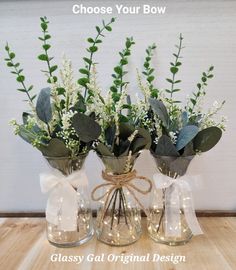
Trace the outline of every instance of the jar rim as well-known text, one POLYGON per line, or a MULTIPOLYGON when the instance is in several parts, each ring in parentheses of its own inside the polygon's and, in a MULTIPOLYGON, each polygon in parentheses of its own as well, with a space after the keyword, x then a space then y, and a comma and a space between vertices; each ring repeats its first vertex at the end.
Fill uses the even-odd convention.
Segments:
MULTIPOLYGON (((129 156, 130 155, 118 156, 112 155, 114 156, 103 155, 97 152, 96 153, 99 158, 114 159, 119 159, 128 158, 129 156)), ((140 151, 136 153, 131 155, 131 157, 138 157, 141 153, 141 151, 140 151)))
POLYGON ((77 156, 73 157, 66 156, 58 157, 49 156, 43 155, 44 158, 48 159, 61 160, 65 159, 70 160, 76 160, 78 158, 84 158, 88 156, 89 152, 85 152, 87 153, 79 154, 77 156))
POLYGON ((175 156, 161 155, 156 154, 153 150, 150 150, 151 155, 154 157, 158 157, 173 158, 181 158, 179 157, 183 158, 187 158, 194 157, 196 156, 196 154, 192 155, 184 156, 179 155, 181 156, 175 156))

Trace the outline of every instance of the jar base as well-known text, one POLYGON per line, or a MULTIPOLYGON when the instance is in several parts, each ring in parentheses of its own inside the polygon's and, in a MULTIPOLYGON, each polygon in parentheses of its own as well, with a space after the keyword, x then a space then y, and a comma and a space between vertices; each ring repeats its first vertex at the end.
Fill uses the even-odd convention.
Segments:
POLYGON ((60 243, 54 242, 48 239, 48 241, 51 245, 61 248, 67 248, 79 246, 84 244, 93 238, 94 234, 94 228, 87 236, 79 240, 74 242, 70 242, 60 243))
POLYGON ((188 238, 180 240, 168 240, 162 239, 155 237, 151 234, 149 233, 150 238, 156 242, 157 243, 164 244, 170 246, 178 246, 187 244, 191 239, 193 236, 193 234, 191 234, 188 238))
POLYGON ((113 240, 109 241, 106 241, 100 237, 99 236, 97 233, 97 240, 98 240, 103 243, 110 246, 121 247, 128 246, 133 244, 139 240, 142 234, 142 232, 141 230, 138 236, 137 234, 137 236, 133 241, 126 243, 117 243, 119 242, 115 243, 111 241, 113 240))

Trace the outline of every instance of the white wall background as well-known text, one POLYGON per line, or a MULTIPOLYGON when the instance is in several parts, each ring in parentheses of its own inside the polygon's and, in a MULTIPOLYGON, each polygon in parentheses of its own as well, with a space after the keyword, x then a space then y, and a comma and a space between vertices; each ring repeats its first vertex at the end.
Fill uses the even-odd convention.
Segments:
MULTIPOLYGON (((235 104, 236 96, 236 1, 181 1, 146 1, 146 3, 163 5, 167 7, 165 15, 115 15, 117 19, 112 32, 106 38, 97 56, 99 77, 102 86, 105 92, 111 83, 111 77, 112 69, 118 60, 117 52, 123 48, 125 36, 133 36, 136 42, 129 67, 130 73, 129 78, 131 82, 129 91, 133 94, 138 91, 135 78, 136 74, 136 67, 141 68, 146 47, 153 42, 157 42, 158 48, 155 60, 157 80, 156 84, 160 87, 166 87, 165 79, 169 74, 169 64, 179 33, 183 32, 185 45, 183 65, 179 76, 183 81, 181 86, 184 90, 181 95, 183 99, 194 89, 202 71, 206 70, 213 63, 215 67, 215 77, 209 84, 206 105, 211 105, 214 100, 227 100, 223 113, 228 116, 229 120, 227 131, 218 145, 211 151, 195 159, 189 169, 189 173, 200 173, 202 177, 202 187, 194 190, 195 205, 197 209, 236 210, 236 124, 235 120, 236 114, 235 104)), ((85 55, 86 38, 95 34, 94 26, 101 23, 102 19, 108 20, 111 16, 93 15, 81 16, 72 14, 71 7, 77 1, 0 1, 0 147, 1 151, 0 160, 0 211, 39 211, 44 209, 47 197, 41 194, 39 184, 39 173, 48 169, 40 153, 14 135, 8 123, 11 118, 16 118, 20 121, 22 111, 26 109, 26 104, 20 101, 25 98, 22 93, 16 91, 17 85, 13 76, 3 62, 5 56, 4 47, 6 40, 10 43, 23 67, 29 83, 33 83, 37 91, 45 86, 45 79, 43 74, 38 71, 43 68, 43 63, 37 60, 37 56, 40 52, 40 41, 36 38, 40 35, 39 16, 47 15, 50 21, 50 32, 53 37, 51 54, 55 56, 56 61, 60 62, 63 51, 72 61, 76 72, 82 65, 81 57, 85 55)), ((101 166, 95 154, 91 153, 86 162, 86 168, 90 182, 90 188, 101 181, 100 174, 101 166)), ((151 177, 155 170, 154 163, 148 152, 142 154, 137 163, 138 171, 144 175, 151 177)), ((109 5, 120 4, 121 1, 83 1, 86 5, 109 5)), ((128 5, 141 5, 142 1, 122 1, 128 5)))

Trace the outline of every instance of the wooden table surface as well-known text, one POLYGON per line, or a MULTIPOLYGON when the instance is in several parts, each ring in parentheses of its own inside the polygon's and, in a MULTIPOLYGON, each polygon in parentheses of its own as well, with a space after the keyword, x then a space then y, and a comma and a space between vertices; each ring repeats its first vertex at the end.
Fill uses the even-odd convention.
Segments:
POLYGON ((18 269, 22 270, 33 269, 38 269, 42 270, 47 269, 77 269, 94 270, 133 269, 137 270, 142 269, 148 270, 155 269, 160 270, 165 269, 172 270, 176 269, 191 270, 206 270, 210 269, 215 270, 223 270, 236 269, 236 217, 200 217, 199 221, 205 233, 204 235, 194 237, 187 245, 175 247, 171 247, 155 243, 147 236, 147 232, 145 226, 145 219, 143 222, 143 234, 140 240, 132 245, 124 247, 111 247, 97 241, 95 237, 87 243, 79 247, 62 249, 54 247, 47 242, 45 232, 45 220, 42 218, 14 218, 0 219, 0 270, 11 270, 18 269), (122 255, 148 255, 152 258, 153 254, 169 256, 185 256, 186 261, 175 264, 171 262, 132 262, 125 264, 122 262, 113 263, 106 260, 108 254, 122 255), (82 263, 78 264, 74 262, 51 262, 51 255, 64 257, 67 256, 79 256, 83 255, 86 259, 89 254, 102 255, 104 252, 105 262, 88 262, 85 258, 82 263))

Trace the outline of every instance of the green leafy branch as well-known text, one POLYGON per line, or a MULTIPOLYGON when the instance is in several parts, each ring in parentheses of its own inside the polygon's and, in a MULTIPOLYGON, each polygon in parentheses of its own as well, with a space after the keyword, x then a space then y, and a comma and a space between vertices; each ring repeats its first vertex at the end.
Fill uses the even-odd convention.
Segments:
POLYGON ((206 92, 205 91, 205 86, 207 86, 208 79, 210 79, 214 76, 212 72, 214 70, 214 66, 211 66, 207 71, 202 73, 201 82, 197 83, 197 88, 198 88, 196 92, 193 92, 192 96, 190 99, 191 104, 188 109, 189 112, 192 113, 194 112, 194 109, 198 101, 198 100, 201 96, 205 96, 206 92))
POLYGON ((148 83, 149 88, 151 92, 151 97, 153 98, 157 98, 158 96, 158 89, 155 88, 152 82, 153 82, 155 78, 153 74, 154 70, 155 69, 150 66, 152 58, 153 57, 153 53, 156 48, 156 44, 155 43, 151 45, 146 49, 146 55, 144 65, 143 64, 144 69, 142 73, 144 75, 145 75, 147 83, 148 83))
POLYGON ((171 67, 170 66, 170 71, 172 74, 172 78, 168 78, 166 79, 171 85, 170 84, 170 89, 165 89, 166 92, 170 94, 170 98, 169 102, 172 104, 175 103, 179 103, 179 101, 176 101, 172 100, 173 95, 176 91, 177 92, 181 90, 177 88, 174 86, 182 81, 180 80, 176 80, 176 74, 178 73, 179 69, 179 68, 182 64, 180 61, 181 55, 181 51, 184 47, 182 45, 183 38, 181 33, 180 35, 179 38, 179 45, 176 45, 177 49, 177 53, 173 53, 173 55, 175 58, 174 62, 172 62, 170 63, 171 67))
MULTIPOLYGON (((88 89, 87 85, 90 81, 91 71, 92 66, 96 63, 93 60, 94 53, 98 51, 98 44, 102 43, 102 39, 100 38, 104 37, 104 31, 108 31, 111 32, 112 30, 111 24, 114 22, 115 22, 115 18, 113 18, 106 24, 103 20, 103 25, 102 27, 96 26, 96 28, 97 34, 95 38, 91 38, 91 37, 87 39, 88 43, 89 43, 89 47, 87 49, 88 54, 89 52, 89 57, 84 57, 83 59, 86 67, 79 69, 79 72, 84 76, 78 80, 78 84, 84 87, 85 89, 84 94, 84 98, 85 100, 87 95, 88 89)), ((91 91, 90 93, 89 91, 89 95, 92 95, 91 91)))
POLYGON ((129 82, 124 81, 124 77, 128 72, 124 70, 124 68, 128 63, 128 58, 131 54, 131 48, 135 43, 132 37, 128 38, 126 38, 125 49, 122 50, 119 54, 121 58, 118 65, 115 67, 114 68, 114 72, 116 73, 112 74, 113 79, 114 77, 113 84, 110 88, 110 89, 112 93, 112 97, 114 101, 115 102, 119 101, 120 97, 122 93, 123 87, 127 85, 128 83, 129 82))
POLYGON ((36 97, 36 95, 32 95, 31 97, 31 93, 30 93, 33 88, 33 85, 30 85, 28 88, 25 84, 25 77, 23 74, 23 69, 20 68, 20 63, 16 62, 16 64, 13 60, 16 56, 14 52, 11 51, 9 46, 7 42, 5 49, 8 55, 8 58, 5 58, 5 60, 7 64, 8 67, 12 68, 12 69, 11 73, 16 75, 16 81, 22 85, 22 88, 17 89, 18 91, 26 93, 27 96, 29 101, 33 104, 33 101, 36 97))
POLYGON ((48 53, 48 51, 51 47, 51 46, 48 42, 49 39, 51 39, 51 35, 49 35, 48 30, 48 26, 49 22, 47 19, 47 17, 42 17, 40 18, 41 22, 41 27, 43 35, 42 37, 39 37, 39 41, 40 39, 43 43, 42 48, 44 51, 44 53, 39 55, 38 58, 38 59, 47 63, 48 70, 43 72, 47 74, 49 78, 48 78, 47 82, 50 83, 56 82, 57 81, 57 77, 54 75, 52 74, 57 70, 58 66, 56 65, 51 65, 51 61, 52 61, 54 57, 50 57, 48 53))

